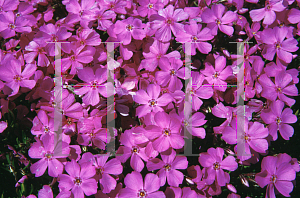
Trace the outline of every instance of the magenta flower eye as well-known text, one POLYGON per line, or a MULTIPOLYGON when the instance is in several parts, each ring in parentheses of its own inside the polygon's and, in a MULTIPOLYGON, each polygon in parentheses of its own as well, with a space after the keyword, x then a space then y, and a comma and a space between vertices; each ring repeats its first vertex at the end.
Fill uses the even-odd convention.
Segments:
POLYGON ((171 133, 170 129, 165 129, 164 128, 163 133, 165 136, 170 136, 171 133))
POLYGON ((153 8, 153 4, 148 4, 148 8, 151 9, 153 8))
POLYGON ((221 20, 220 19, 216 19, 216 24, 219 25, 221 24, 221 20))
POLYGON ((129 24, 129 25, 126 26, 126 28, 129 32, 130 31, 133 29, 133 26, 129 24))
POLYGON ((171 70, 170 74, 173 75, 177 74, 176 73, 176 71, 175 70, 171 70))
POLYGON ((44 128, 44 132, 47 133, 48 133, 50 129, 48 128, 50 127, 45 126, 44 128))
POLYGON ((9 28, 11 29, 15 29, 17 27, 13 24, 9 24, 9 28))
POLYGON ((76 185, 80 185, 82 182, 83 181, 79 178, 76 178, 74 181, 75 186, 76 185))
POLYGON ((138 194, 139 197, 142 198, 146 197, 146 191, 144 190, 140 190, 138 194))
POLYGON ((52 154, 50 153, 46 153, 45 156, 45 158, 50 159, 52 158, 52 154))
POLYGON ((277 117, 276 119, 276 123, 279 124, 282 122, 281 118, 277 117))
POLYGON ((172 20, 171 19, 167 19, 166 22, 168 24, 172 24, 172 20))
POLYGON ((16 75, 14 78, 15 81, 21 81, 22 80, 22 76, 16 75))
POLYGON ((213 164, 213 166, 215 170, 219 170, 220 169, 220 165, 219 162, 217 162, 213 164))
POLYGON ((270 179, 271 182, 275 183, 277 179, 277 176, 275 175, 273 175, 270 179))
POLYGON ((171 169, 171 165, 167 164, 164 166, 164 168, 167 172, 168 171, 171 169))

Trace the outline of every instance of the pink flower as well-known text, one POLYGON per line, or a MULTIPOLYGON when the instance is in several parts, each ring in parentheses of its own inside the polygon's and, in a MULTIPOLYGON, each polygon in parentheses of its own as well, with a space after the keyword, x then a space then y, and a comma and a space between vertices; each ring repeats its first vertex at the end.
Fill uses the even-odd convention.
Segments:
POLYGON ((79 95, 83 96, 82 100, 86 105, 90 105, 94 106, 100 102, 100 98, 99 94, 100 94, 105 97, 109 97, 107 94, 107 89, 111 89, 113 88, 111 83, 105 83, 106 80, 107 82, 107 70, 104 68, 99 68, 94 72, 92 68, 88 67, 86 67, 81 70, 79 70, 78 76, 81 80, 85 82, 84 84, 79 84, 76 86, 83 86, 80 88, 73 91, 78 95, 79 95))
POLYGON ((142 117, 146 115, 151 112, 157 112, 162 111, 164 110, 160 107, 162 106, 166 106, 168 104, 173 101, 173 99, 171 95, 167 93, 166 93, 159 97, 159 96, 161 89, 159 85, 151 84, 147 86, 147 93, 146 91, 141 89, 137 91, 135 96, 133 97, 134 101, 142 105, 143 106, 139 106, 136 110, 137 114, 138 117, 142 117))
POLYGON ((41 134, 42 136, 42 137, 46 134, 51 134, 51 135, 55 134, 54 129, 54 119, 52 118, 49 119, 49 118, 45 111, 41 110, 37 113, 39 114, 33 119, 32 124, 33 122, 33 127, 31 128, 31 132, 32 134, 37 136, 41 134))
POLYGON ((293 181, 296 177, 296 173, 289 162, 287 162, 278 155, 277 157, 273 156, 268 156, 264 158, 263 158, 261 166, 262 167, 262 171, 261 172, 256 174, 255 179, 259 186, 263 188, 267 185, 267 188, 266 197, 272 198, 276 197, 274 192, 275 188, 280 193, 286 197, 290 197, 289 193, 293 190, 293 186, 292 179, 293 181))
POLYGON ((142 176, 140 173, 134 171, 131 173, 127 174, 124 180, 124 182, 126 186, 126 188, 120 190, 119 194, 119 198, 139 197, 142 198, 148 197, 151 198, 165 198, 165 194, 161 191, 157 191, 160 187, 159 180, 158 176, 152 173, 148 173, 145 177, 145 178, 144 182, 142 176))
POLYGON ((171 40, 171 30, 175 36, 181 31, 183 31, 183 24, 176 22, 182 21, 188 19, 188 13, 184 12, 183 9, 176 9, 174 12, 174 6, 169 4, 166 8, 158 11, 158 14, 155 14, 151 15, 150 19, 151 23, 150 25, 151 29, 156 29, 155 37, 159 40, 163 42, 166 42, 171 40))
POLYGON ((163 86, 164 87, 168 85, 168 89, 172 92, 174 92, 176 90, 181 90, 183 86, 183 85, 180 79, 184 79, 186 74, 184 73, 187 71, 185 67, 182 68, 183 62, 179 59, 171 58, 168 60, 166 59, 162 60, 160 65, 159 66, 162 70, 156 72, 155 76, 158 84, 163 86))
POLYGON ((156 158, 150 161, 148 161, 147 165, 147 169, 150 171, 160 169, 157 173, 158 176, 160 180, 160 186, 164 186, 167 179, 168 185, 178 187, 182 182, 184 178, 184 174, 179 171, 175 169, 186 169, 188 166, 188 162, 186 157, 184 156, 176 156, 176 152, 172 149, 169 150, 163 153, 161 153, 161 156, 162 160, 156 158))
POLYGON ((265 138, 269 135, 268 129, 264 127, 264 125, 258 122, 248 122, 245 118, 244 126, 240 126, 239 122, 238 124, 236 118, 234 118, 231 123, 231 127, 229 126, 225 127, 225 128, 222 135, 222 139, 226 141, 229 144, 237 144, 237 142, 244 142, 245 153, 249 154, 251 153, 250 148, 259 153, 265 153, 265 152, 268 148, 268 142, 265 138), (240 130, 244 130, 244 133, 239 136, 238 129, 240 130))
POLYGON ((17 19, 12 11, 7 11, 9 12, 2 12, 0 15, 0 33, 2 37, 6 39, 15 36, 16 31, 17 32, 20 33, 27 33, 31 32, 31 27, 27 26, 28 22, 25 18, 19 17, 17 19))
POLYGON ((2 0, 0 3, 0 13, 4 12, 13 11, 17 9, 20 2, 17 0, 2 0))
POLYGON ((162 65, 164 60, 173 57, 178 59, 181 57, 179 52, 177 51, 173 51, 167 54, 166 53, 170 45, 170 43, 163 43, 155 39, 151 46, 150 45, 149 50, 144 50, 143 55, 146 58, 141 61, 141 63, 138 70, 140 70, 144 68, 149 71, 154 71, 158 65, 162 65))
POLYGON ((145 36, 145 33, 143 29, 141 28, 144 28, 145 24, 143 24, 141 20, 136 18, 130 17, 126 19, 121 21, 122 20, 118 20, 115 24, 114 31, 116 35, 117 33, 117 37, 119 41, 123 42, 123 45, 127 45, 131 43, 131 35, 134 39, 138 40, 142 40, 145 36))
POLYGON ((12 89, 10 96, 16 95, 19 91, 20 86, 21 87, 25 87, 31 89, 36 86, 36 81, 34 80, 29 80, 30 77, 35 73, 36 69, 37 69, 35 64, 26 64, 26 65, 23 71, 22 70, 22 66, 20 61, 14 58, 13 58, 5 64, 2 64, 0 68, 1 72, 0 73, 0 80, 2 80, 6 82, 6 86, 12 89))
MULTIPOLYGON (((140 172, 142 171, 144 167, 144 163, 143 160, 146 161, 148 160, 148 157, 145 152, 145 147, 141 147, 136 144, 138 143, 136 143, 133 135, 127 130, 121 136, 120 141, 123 146, 120 146, 116 153, 121 155, 117 155, 116 158, 120 160, 123 163, 125 163, 129 157, 131 157, 130 161, 130 165, 135 171, 140 172)), ((147 137, 146 140, 148 140, 147 137)))
POLYGON ((178 33, 177 38, 176 36, 176 41, 183 43, 189 42, 193 42, 191 44, 191 55, 195 55, 196 53, 196 48, 202 53, 207 54, 211 51, 212 47, 213 46, 209 43, 204 41, 212 40, 214 37, 215 36, 211 35, 211 30, 208 28, 203 28, 201 31, 202 26, 194 21, 192 21, 191 20, 190 25, 186 25, 184 26, 185 32, 181 31, 183 32, 178 33))
POLYGON ((107 161, 109 157, 109 152, 108 154, 94 155, 88 152, 88 153, 83 154, 82 159, 79 163, 88 162, 92 162, 96 169, 96 173, 95 178, 97 181, 98 179, 103 193, 109 193, 110 191, 115 189, 117 184, 116 179, 111 176, 112 175, 119 175, 123 172, 123 167, 121 163, 118 159, 112 159, 107 162, 107 161))
POLYGON ((202 105, 203 103, 204 102, 200 99, 208 99, 212 97, 213 95, 213 89, 208 83, 207 85, 205 79, 204 75, 203 75, 198 72, 192 72, 192 79, 188 84, 186 90, 186 95, 188 96, 188 100, 192 103, 192 106, 193 110, 198 111, 202 105))
POLYGON ((148 16, 148 19, 151 15, 156 14, 157 14, 157 11, 161 10, 164 6, 160 1, 156 0, 140 0, 137 2, 141 5, 137 8, 137 11, 141 17, 145 17, 148 16))
POLYGON ((96 46, 100 45, 101 41, 99 34, 94 31, 96 30, 90 29, 80 29, 80 31, 78 30, 76 35, 71 37, 71 41, 75 40, 76 41, 78 46, 82 45, 83 46, 87 46, 85 45, 92 46, 96 46))
POLYGON ((145 128, 147 132, 145 134, 149 139, 153 141, 153 148, 159 152, 161 152, 165 151, 171 147, 175 149, 179 149, 183 147, 184 145, 184 140, 182 136, 180 134, 181 127, 181 123, 176 118, 170 117, 171 116, 164 112, 157 112, 154 117, 154 122, 155 120, 156 125, 150 125, 145 128))
POLYGON ((287 104, 287 105, 292 106, 295 102, 295 100, 288 97, 285 95, 292 96, 296 96, 298 95, 298 91, 296 86, 294 85, 296 84, 290 84, 292 80, 292 76, 289 74, 285 72, 281 72, 275 76, 275 83, 269 78, 268 78, 266 74, 261 75, 259 79, 259 83, 262 85, 263 89, 261 93, 261 96, 273 101, 274 101, 278 98, 287 104))
POLYGON ((95 167, 90 163, 89 162, 85 163, 83 163, 80 165, 74 160, 70 161, 72 162, 67 162, 65 166, 65 170, 70 175, 64 174, 60 174, 59 177, 59 185, 58 185, 61 190, 70 190, 71 188, 72 193, 74 196, 74 198, 84 198, 84 194, 88 196, 92 195, 97 193, 97 182, 96 180, 92 178, 96 173, 95 167))
POLYGON ((60 144, 62 145, 61 147, 57 147, 57 143, 56 139, 54 135, 47 134, 41 138, 41 141, 37 139, 37 143, 36 141, 31 147, 28 152, 28 155, 32 158, 36 159, 40 159, 39 161, 31 165, 30 169, 33 174, 37 177, 39 177, 43 175, 47 168, 48 166, 48 172, 49 176, 54 177, 56 177, 63 172, 63 165, 61 161, 61 160, 65 160, 69 152, 69 147, 64 144, 60 144), (61 156, 64 155, 66 156, 61 156))
POLYGON ((269 28, 264 30, 261 34, 261 41, 267 45, 264 48, 262 53, 264 58, 271 61, 272 61, 276 52, 278 58, 281 60, 286 63, 290 63, 292 61, 293 55, 289 52, 294 52, 298 50, 297 44, 298 44, 297 40, 292 37, 293 38, 288 38, 284 40, 287 36, 288 32, 288 28, 284 27, 280 28, 281 27, 276 27, 272 29, 269 28))
POLYGON ((272 102, 271 106, 269 110, 270 111, 262 111, 261 116, 262 120, 268 125, 270 135, 273 137, 273 141, 277 140, 277 133, 278 129, 281 135, 285 140, 289 140, 289 138, 293 136, 294 130, 292 126, 288 125, 297 122, 297 116, 294 115, 292 109, 286 107, 283 111, 284 106, 284 102, 280 101, 281 100, 277 100, 273 102, 272 102))
POLYGON ((39 190, 38 195, 39 198, 53 198, 53 193, 51 187, 48 185, 44 185, 42 189, 39 190))
POLYGON ((265 6, 264 8, 256 9, 257 10, 252 10, 249 12, 251 19, 255 22, 261 21, 263 18, 263 24, 270 25, 274 22, 276 18, 276 15, 275 10, 276 12, 280 12, 287 8, 283 5, 283 1, 273 0, 268 0, 270 1, 266 1, 265 6))
POLYGON ((43 66, 45 67, 49 66, 50 62, 47 56, 47 52, 48 53, 45 48, 47 44, 43 41, 38 42, 34 41, 31 41, 25 48, 26 51, 28 51, 28 53, 24 54, 24 58, 27 63, 32 63, 34 62, 36 57, 38 57, 38 63, 37 61, 38 66, 43 66))
POLYGON ((234 28, 231 26, 229 24, 236 20, 237 16, 234 12, 230 11, 227 11, 224 15, 225 10, 225 6, 221 4, 213 4, 211 8, 212 9, 205 9, 202 14, 201 17, 203 22, 206 23, 207 23, 207 27, 211 29, 212 33, 212 35, 217 35, 218 28, 220 31, 228 35, 232 35, 234 31, 234 28))
POLYGON ((232 68, 228 66, 226 68, 226 58, 222 56, 220 56, 216 58, 215 61, 214 67, 208 62, 205 63, 205 68, 206 69, 199 71, 207 77, 205 78, 210 84, 215 85, 214 88, 215 89, 224 92, 227 88, 227 84, 225 81, 228 77, 232 75, 232 68))
POLYGON ((72 48, 71 49, 73 53, 68 57, 66 58, 62 58, 61 63, 62 61, 62 72, 66 72, 71 66, 71 69, 70 74, 76 74, 78 69, 82 69, 83 67, 82 63, 89 63, 93 60, 93 56, 95 53, 95 48, 88 46, 87 47, 81 46, 71 45, 72 48))
POLYGON ((97 29, 99 30, 106 31, 112 24, 113 26, 113 22, 110 20, 108 19, 112 19, 112 20, 116 18, 116 16, 115 12, 111 10, 107 10, 102 8, 103 9, 97 10, 95 12, 95 16, 94 16, 97 21, 98 25, 97 29))
POLYGON ((228 156, 223 160, 224 151, 223 149, 218 147, 219 148, 209 148, 206 153, 201 153, 199 157, 199 161, 202 167, 204 167, 203 171, 205 180, 208 184, 212 184, 216 179, 217 184, 221 186, 225 186, 225 184, 229 182, 226 178, 226 175, 228 175, 228 173, 224 172, 223 169, 231 171, 233 171, 237 169, 238 165, 233 156, 228 156))

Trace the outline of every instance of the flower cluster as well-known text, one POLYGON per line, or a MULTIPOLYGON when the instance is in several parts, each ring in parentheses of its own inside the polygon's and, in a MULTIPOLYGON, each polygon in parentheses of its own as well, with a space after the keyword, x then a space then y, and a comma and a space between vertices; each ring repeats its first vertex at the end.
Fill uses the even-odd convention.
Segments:
MULTIPOLYGON (((280 139, 290 140, 294 134, 293 124, 297 122, 297 115, 292 108, 296 102, 298 78, 297 55, 300 32, 300 1, 288 0, 266 0, 264 6, 255 0, 235 0, 231 1, 203 0, 190 1, 182 0, 28 0, 2 0, 0 4, 0 100, 1 108, 0 134, 4 142, 14 128, 23 125, 30 128, 27 134, 20 128, 23 136, 32 137, 15 146, 5 143, 9 150, 1 155, 12 152, 22 170, 23 177, 17 179, 16 188, 41 177, 54 179, 45 184, 36 194, 39 198, 50 197, 67 197, 82 198, 92 195, 103 198, 169 198, 173 197, 191 198, 210 197, 222 194, 229 198, 247 196, 235 187, 237 183, 230 173, 238 173, 244 185, 249 187, 250 180, 255 188, 267 186, 266 198, 274 198, 277 192, 288 198, 293 189, 293 183, 300 168, 297 159, 285 153, 269 153, 270 144, 280 139), (246 176, 241 174, 242 168, 261 162, 261 172, 246 176), (13 109, 17 109, 17 124, 11 121, 13 109), (190 150, 197 150, 199 154, 191 154, 190 150)), ((23 190, 21 196, 36 197, 23 190)))

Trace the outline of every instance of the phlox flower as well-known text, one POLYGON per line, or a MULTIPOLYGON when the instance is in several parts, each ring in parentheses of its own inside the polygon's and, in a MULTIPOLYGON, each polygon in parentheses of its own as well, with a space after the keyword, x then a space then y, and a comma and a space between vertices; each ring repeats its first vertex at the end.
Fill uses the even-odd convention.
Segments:
POLYGON ((121 136, 120 141, 123 146, 120 146, 116 153, 121 155, 117 155, 116 158, 120 160, 123 163, 125 163, 129 157, 131 157, 130 161, 130 165, 135 171, 140 172, 142 171, 144 167, 144 163, 143 160, 146 161, 148 160, 148 157, 145 152, 145 147, 141 147, 136 143, 133 135, 127 130, 121 136))
POLYGON ((298 44, 297 40, 292 37, 290 38, 285 39, 287 36, 288 32, 288 28, 286 27, 276 27, 272 29, 268 28, 261 32, 261 41, 266 44, 263 50, 262 54, 265 59, 272 61, 276 52, 277 58, 281 60, 285 63, 289 63, 292 61, 293 55, 289 52, 294 52, 298 50, 297 44, 298 44))
POLYGON ((149 138, 149 139, 153 141, 153 148, 159 152, 161 152, 165 151, 171 147, 171 148, 178 149, 182 148, 184 145, 184 140, 182 136, 180 134, 181 127, 181 123, 176 119, 163 111, 161 112, 157 112, 154 117, 154 122, 155 120, 156 125, 150 125, 145 128, 146 130, 145 136, 149 138))
POLYGON ((113 26, 113 22, 110 20, 108 19, 112 19, 112 20, 116 18, 116 15, 114 11, 110 10, 103 9, 99 9, 94 12, 95 13, 94 17, 97 21, 98 25, 97 29, 99 30, 106 31, 112 24, 113 26))
POLYGON ((199 110, 203 103, 204 102, 200 99, 208 99, 212 97, 213 95, 213 89, 208 83, 207 85, 205 79, 204 75, 197 72, 192 71, 191 76, 192 77, 188 84, 186 88, 186 95, 188 98, 188 102, 189 100, 192 104, 192 107, 195 111, 199 110))
POLYGON ((130 17, 124 20, 118 20, 115 24, 114 31, 116 35, 117 33, 117 37, 119 41, 123 42, 123 45, 127 45, 131 43, 131 35, 134 39, 138 40, 142 40, 145 36, 145 33, 143 29, 145 25, 146 24, 143 24, 141 20, 136 18, 130 17))
POLYGON ((166 106, 168 104, 173 101, 173 99, 171 95, 167 93, 164 94, 159 97, 161 89, 159 85, 151 84, 149 84, 147 88, 147 93, 145 90, 141 89, 137 91, 135 96, 133 97, 134 101, 142 105, 143 106, 139 106, 136 110, 137 114, 138 117, 142 117, 151 112, 156 112, 163 111, 162 106, 166 106))
POLYGON ((293 136, 294 130, 295 129, 291 126, 287 124, 291 124, 297 122, 297 116, 293 114, 293 110, 289 108, 285 108, 283 111, 284 106, 284 102, 280 101, 281 100, 277 100, 273 102, 272 102, 271 106, 269 110, 270 111, 262 111, 261 116, 262 120, 267 124, 268 124, 269 132, 272 137, 274 141, 277 140, 277 133, 278 129, 281 135, 285 140, 289 140, 289 138, 293 136))
POLYGON ((70 74, 76 74, 76 73, 78 70, 83 68, 82 62, 83 63, 89 63, 93 60, 93 56, 95 53, 95 48, 88 46, 87 47, 75 45, 71 45, 72 49, 71 47, 72 52, 71 55, 66 58, 62 58, 61 62, 62 64, 62 72, 66 72, 71 66, 71 69, 70 74))
POLYGON ((167 42, 171 40, 171 30, 175 36, 181 31, 183 31, 183 24, 177 22, 179 22, 188 19, 188 13, 184 12, 183 9, 178 9, 174 10, 174 6, 173 5, 169 5, 164 9, 158 10, 158 14, 155 14, 151 15, 150 19, 151 23, 150 25, 151 29, 157 29, 156 33, 155 34, 156 39, 163 42, 167 42))
POLYGON ((61 190, 70 190, 70 188, 72 193, 74 197, 75 198, 84 198, 84 194, 88 196, 92 195, 97 193, 97 182, 96 180, 92 178, 96 173, 95 167, 90 163, 89 162, 83 163, 79 165, 75 160, 70 161, 72 162, 67 162, 65 166, 65 170, 70 175, 64 174, 60 174, 59 177, 59 185, 58 185, 61 190))
POLYGON ((155 76, 158 84, 165 87, 166 86, 168 85, 168 88, 172 93, 173 91, 182 89, 183 85, 180 79, 185 79, 186 72, 188 72, 186 68, 184 66, 182 69, 183 63, 180 59, 170 58, 169 60, 165 59, 163 60, 159 66, 162 70, 155 73, 155 76))
POLYGON ((69 152, 69 148, 63 141, 63 145, 62 143, 58 144, 57 143, 56 137, 53 135, 47 134, 41 138, 41 140, 37 139, 37 142, 33 143, 33 144, 29 150, 28 153, 29 156, 34 159, 40 159, 39 161, 31 165, 30 168, 31 172, 37 177, 39 177, 43 175, 47 168, 48 166, 48 172, 49 176, 54 177, 56 177, 63 172, 63 167, 64 167, 61 161, 65 159, 68 155, 70 151, 69 152))
POLYGON ((99 4, 103 9, 108 10, 114 11, 114 13, 119 14, 126 14, 127 10, 126 12, 125 8, 127 4, 127 2, 122 0, 98 0, 99 4))
POLYGON ((38 198, 53 198, 53 192, 50 186, 48 185, 44 185, 42 189, 39 190, 38 194, 38 198))
POLYGON ((49 66, 50 62, 47 56, 48 52, 49 51, 45 48, 47 45, 48 44, 43 41, 38 42, 34 41, 31 41, 25 48, 25 50, 29 53, 24 54, 24 58, 27 63, 32 63, 34 62, 36 57, 38 57, 38 61, 37 62, 38 66, 42 66, 45 67, 49 66))
POLYGON ((177 51, 173 51, 167 54, 166 53, 170 45, 170 43, 163 43, 155 39, 151 46, 150 45, 149 50, 144 50, 143 55, 146 58, 141 61, 141 63, 138 70, 140 70, 144 68, 149 71, 154 71, 158 65, 162 65, 163 63, 163 61, 172 57, 179 59, 181 57, 179 52, 177 51))
POLYGON ((296 84, 291 84, 292 80, 292 76, 289 74, 285 72, 279 72, 275 77, 275 83, 269 78, 268 78, 266 74, 261 75, 259 79, 259 83, 261 84, 263 88, 261 94, 261 96, 266 98, 274 102, 277 98, 286 103, 287 105, 292 106, 295 102, 295 100, 288 97, 285 95, 292 96, 296 96, 298 95, 298 91, 296 86, 294 85, 296 84))
POLYGON ((214 85, 214 89, 224 92, 227 88, 227 84, 225 81, 228 77, 232 75, 232 68, 229 66, 226 67, 226 59, 224 56, 220 56, 216 58, 215 61, 214 67, 208 62, 205 63, 205 69, 200 71, 206 78, 205 79, 210 83, 208 84, 214 85))
POLYGON ((208 28, 203 28, 202 30, 202 26, 194 21, 192 21, 191 20, 190 25, 185 25, 184 28, 185 32, 179 32, 176 38, 176 41, 183 43, 191 42, 191 55, 195 55, 196 53, 196 48, 202 53, 207 54, 211 51, 212 47, 213 46, 209 43, 203 41, 208 41, 213 39, 214 37, 215 36, 211 35, 211 30, 208 28))
POLYGON ((261 21, 263 18, 263 24, 267 25, 271 25, 275 20, 276 19, 276 15, 275 10, 276 12, 280 12, 287 8, 283 5, 283 1, 281 0, 269 0, 265 2, 265 7, 263 8, 252 10, 249 12, 251 19, 255 22, 261 21))
POLYGON ((27 33, 31 32, 31 27, 27 26, 27 25, 29 21, 24 18, 20 17, 16 17, 12 11, 7 11, 9 12, 4 12, 0 13, 0 32, 1 36, 5 39, 15 36, 16 32, 21 33, 27 33))
POLYGON ((201 153, 199 157, 199 161, 202 167, 203 166, 204 167, 203 171, 204 177, 203 177, 208 184, 212 184, 216 179, 216 183, 221 186, 226 186, 224 185, 230 181, 227 181, 227 180, 225 175, 229 173, 224 172, 223 169, 231 171, 233 171, 237 169, 238 165, 233 156, 227 156, 224 160, 223 158, 224 154, 224 150, 222 148, 216 147, 218 148, 209 148, 206 153, 201 153))
POLYGON ((81 85, 82 87, 78 89, 75 89, 74 92, 78 95, 84 96, 82 98, 82 99, 85 104, 94 106, 100 102, 100 98, 99 94, 100 94, 105 97, 109 97, 107 94, 107 89, 111 89, 113 88, 111 83, 105 83, 106 80, 107 82, 107 70, 104 68, 98 68, 94 73, 93 69, 89 67, 85 67, 78 73, 78 77, 83 81, 86 83, 81 84, 77 85, 80 86, 81 85))
MULTIPOLYGON (((236 117, 232 120, 231 124, 231 128, 230 126, 225 127, 225 128, 222 134, 222 139, 228 143, 229 144, 236 144, 241 142, 242 143, 244 142, 245 153, 249 154, 251 154, 250 148, 259 153, 265 153, 265 152, 268 148, 268 142, 265 138, 269 135, 269 133, 268 129, 264 127, 264 125, 258 122, 249 122, 245 118, 244 125, 245 126, 240 126, 240 123, 236 123, 239 121, 238 120, 236 117), (243 131, 245 132, 241 134, 236 130, 243 131)), ((250 155, 248 156, 250 159, 250 155)))
POLYGON ((24 69, 22 72, 22 66, 20 61, 14 58, 13 58, 7 62, 5 63, 7 64, 2 64, 0 67, 1 72, 0 73, 0 80, 2 80, 6 82, 6 86, 13 90, 12 91, 10 95, 11 96, 16 95, 19 91, 20 86, 21 87, 25 87, 31 89, 36 86, 36 81, 34 80, 29 80, 29 79, 35 72, 37 68, 35 64, 26 64, 24 69))
POLYGON ((157 14, 158 11, 164 7, 164 4, 157 0, 139 0, 138 2, 140 5, 137 9, 138 14, 142 17, 144 17, 148 16, 148 19, 151 15, 156 14, 157 14))
POLYGON ((108 161, 107 161, 109 157, 109 152, 108 154, 94 155, 88 152, 89 153, 84 153, 80 162, 80 163, 87 162, 92 162, 96 169, 96 172, 95 179, 100 181, 99 182, 101 187, 102 192, 105 193, 109 193, 110 191, 115 189, 117 184, 116 180, 110 175, 117 175, 121 174, 123 170, 123 166, 119 160, 115 158, 108 161))
POLYGON ((160 187, 159 180, 158 176, 152 173, 148 173, 145 177, 144 182, 141 174, 135 171, 131 173, 127 174, 124 180, 124 182, 126 186, 126 188, 120 190, 119 194, 119 198, 137 197, 142 198, 164 198, 166 197, 164 193, 161 191, 157 191, 160 187))
POLYGON ((0 3, 0 15, 3 12, 13 11, 17 9, 20 2, 17 0, 2 0, 0 3))
POLYGON ((33 126, 31 129, 31 133, 34 135, 40 135, 40 133, 43 137, 46 134, 51 134, 51 135, 55 134, 54 129, 54 120, 53 118, 49 118, 45 111, 44 110, 40 110, 38 113, 38 115, 33 119, 32 124, 33 122, 33 126))
POLYGON ((161 156, 162 160, 155 158, 150 161, 148 161, 147 165, 147 169, 150 171, 160 169, 157 173, 158 176, 160 180, 160 186, 164 186, 167 179, 168 185, 178 187, 182 182, 184 178, 184 174, 177 170, 178 169, 186 169, 188 166, 188 162, 186 157, 184 156, 176 156, 176 152, 172 149, 169 150, 163 153, 161 153, 161 156))
POLYGON ((213 4, 211 8, 212 9, 205 9, 202 14, 201 17, 203 22, 208 24, 207 27, 211 29, 212 35, 217 35, 218 29, 220 29, 220 31, 228 35, 232 35, 234 31, 234 28, 231 26, 229 24, 236 20, 237 16, 235 12, 229 11, 225 12, 225 6, 221 4, 213 4))
POLYGON ((290 197, 289 193, 293 191, 293 186, 292 179, 293 181, 296 177, 296 173, 289 162, 287 162, 279 155, 277 156, 268 156, 264 158, 263 159, 261 165, 262 169, 261 172, 256 174, 255 179, 259 186, 263 188, 267 185, 266 196, 268 198, 276 198, 274 190, 276 189, 279 193, 280 193, 286 197, 290 197))

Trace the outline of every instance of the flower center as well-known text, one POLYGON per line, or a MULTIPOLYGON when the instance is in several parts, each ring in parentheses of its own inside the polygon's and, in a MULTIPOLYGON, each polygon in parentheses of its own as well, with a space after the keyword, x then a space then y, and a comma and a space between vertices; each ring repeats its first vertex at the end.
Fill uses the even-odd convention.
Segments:
POLYGON ((144 190, 140 190, 138 194, 139 197, 142 198, 146 197, 146 191, 144 190))
POLYGON ((15 29, 17 27, 13 24, 9 24, 9 28, 11 29, 15 29))
POLYGON ((218 25, 222 24, 221 23, 220 19, 216 19, 216 24, 218 25))
POLYGON ((152 101, 149 101, 149 105, 152 107, 156 105, 158 103, 154 100, 150 100, 152 101))
POLYGON ((165 171, 166 170, 167 171, 171 169, 171 165, 167 164, 164 166, 165 171))
POLYGON ((192 36, 191 38, 193 42, 195 42, 199 39, 195 36, 192 36))
POLYGON ((133 26, 129 24, 129 25, 126 26, 126 28, 129 32, 130 31, 133 29, 133 26))
POLYGON ((185 119, 183 122, 184 126, 188 126, 189 124, 185 119))
POLYGON ((173 75, 177 74, 175 73, 177 72, 173 69, 174 70, 171 70, 170 74, 173 75))
POLYGON ((282 121, 278 116, 276 120, 277 124, 280 124, 282 121))
POLYGON ((148 8, 151 9, 153 8, 153 4, 148 4, 148 8))
POLYGON ((277 178, 276 175, 273 175, 270 180, 271 181, 274 183, 275 183, 277 178))
POLYGON ((213 164, 215 170, 221 169, 220 168, 220 166, 219 162, 217 162, 213 164))
POLYGON ((266 8, 267 12, 268 11, 271 9, 271 5, 267 5, 266 8))
POLYGON ((99 175, 103 173, 104 172, 104 168, 102 167, 100 167, 96 169, 96 174, 99 175))
POLYGON ((281 92, 282 91, 280 87, 278 87, 277 90, 279 92, 281 92))
POLYGON ((96 89, 98 85, 96 82, 93 82, 92 87, 94 89, 96 89))
POLYGON ((136 147, 133 147, 132 149, 132 153, 138 153, 139 151, 140 150, 136 147))
POLYGON ((48 129, 50 128, 46 126, 44 128, 44 132, 47 133, 51 130, 48 129))
POLYGON ((157 54, 157 59, 160 59, 161 57, 160 53, 158 56, 157 54))
POLYGON ((71 56, 71 58, 70 58, 73 62, 75 60, 75 56, 71 56))
POLYGON ((22 77, 18 75, 17 74, 14 78, 15 81, 21 81, 22 79, 22 77))
POLYGON ((72 121, 69 117, 67 120, 67 124, 70 125, 72 124, 72 121))
POLYGON ((21 15, 22 14, 18 13, 17 12, 16 17, 20 17, 21 15))
POLYGON ((172 24, 173 21, 171 19, 167 19, 166 22, 168 24, 172 24))
POLYGON ((165 136, 170 136, 170 132, 171 133, 170 129, 165 129, 164 128, 163 133, 165 136))
POLYGON ((82 182, 80 178, 76 178, 74 181, 75 186, 76 185, 80 185, 82 182))
POLYGON ((281 46, 280 43, 276 43, 275 46, 278 50, 281 46))
POLYGON ((219 74, 220 73, 216 72, 213 74, 213 78, 218 78, 219 74))
POLYGON ((244 136, 245 141, 248 141, 250 138, 246 133, 244 136))
POLYGON ((48 153, 46 153, 44 157, 48 159, 51 159, 52 158, 52 154, 48 153))
POLYGON ((80 44, 83 45, 86 43, 82 40, 81 42, 80 40, 80 44))

